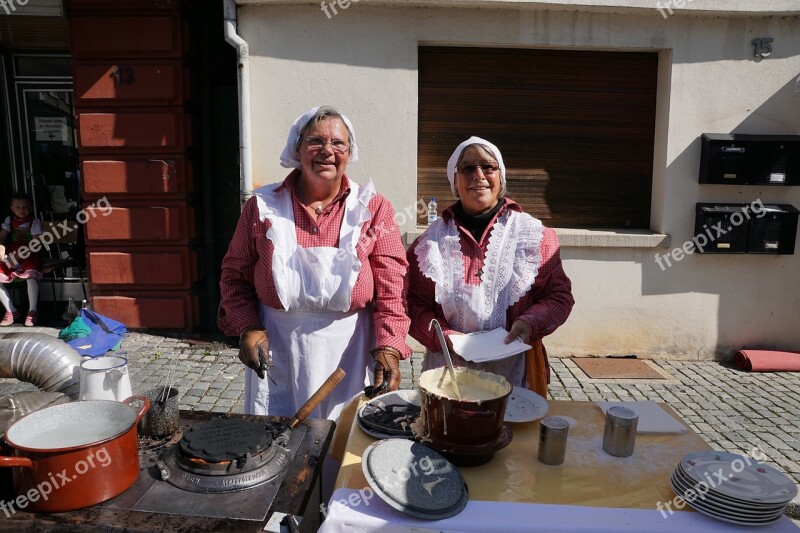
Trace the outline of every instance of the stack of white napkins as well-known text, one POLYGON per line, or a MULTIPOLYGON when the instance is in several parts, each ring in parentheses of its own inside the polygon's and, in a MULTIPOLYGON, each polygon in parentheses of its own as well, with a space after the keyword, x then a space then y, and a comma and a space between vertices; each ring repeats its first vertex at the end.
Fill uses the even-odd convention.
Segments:
POLYGON ((653 401, 647 400, 645 401, 621 402, 611 402, 599 401, 595 402, 605 414, 609 407, 620 405, 634 410, 639 416, 637 427, 637 434, 687 433, 687 427, 665 411, 657 404, 653 401))
POLYGON ((483 362, 503 359, 521 353, 532 347, 516 339, 508 344, 504 344, 504 340, 509 332, 502 328, 491 330, 466 334, 450 335, 449 337, 456 353, 466 360, 473 362, 483 362))

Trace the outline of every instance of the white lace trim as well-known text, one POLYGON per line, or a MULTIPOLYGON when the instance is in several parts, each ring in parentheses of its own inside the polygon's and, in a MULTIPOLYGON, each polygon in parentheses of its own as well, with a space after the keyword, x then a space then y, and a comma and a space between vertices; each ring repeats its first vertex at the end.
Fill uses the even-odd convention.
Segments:
MULTIPOLYGON (((483 269, 488 275, 482 277, 480 286, 484 303, 483 309, 472 309, 479 317, 481 330, 505 326, 505 315, 508 308, 518 302, 533 286, 541 263, 541 247, 544 231, 541 221, 525 213, 508 210, 494 223, 487 248, 483 269)), ((463 255, 461 251, 460 235, 452 217, 446 224, 441 218, 428 228, 422 236, 415 250, 421 274, 435 282, 435 299, 442 307, 446 318, 454 328, 463 327, 465 301, 463 296, 465 287, 463 255)))
POLYGON ((443 218, 439 218, 430 226, 425 231, 415 251, 421 273, 433 281, 435 285, 435 302, 442 305, 445 317, 463 316, 463 298, 460 292, 455 289, 464 285, 463 260, 457 226, 451 218, 446 224, 443 218))

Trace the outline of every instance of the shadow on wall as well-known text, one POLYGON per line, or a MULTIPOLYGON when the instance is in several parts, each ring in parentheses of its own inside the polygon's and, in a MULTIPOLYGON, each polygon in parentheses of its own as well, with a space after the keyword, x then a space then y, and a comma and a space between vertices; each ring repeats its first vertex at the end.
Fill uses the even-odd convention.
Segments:
MULTIPOLYGON (((698 132, 697 137, 668 167, 667 178, 680 181, 668 185, 666 216, 666 227, 671 236, 670 249, 654 249, 652 253, 646 253, 642 265, 642 295, 688 294, 694 293, 718 296, 716 337, 726 342, 717 346, 717 352, 726 356, 741 348, 791 350, 800 350, 800 336, 794 320, 800 295, 800 281, 797 276, 800 266, 800 244, 793 255, 729 254, 691 254, 676 260, 675 256, 663 257, 694 237, 695 202, 750 203, 759 200, 764 203, 785 203, 800 208, 800 190, 796 187, 754 185, 746 186, 698 184, 702 133, 728 133, 724 131, 698 132), (675 196, 682 196, 685 201, 674 201, 675 196), (656 261, 656 252, 662 257, 656 261)), ((730 133, 787 135, 800 134, 800 96, 794 96, 795 75, 758 108, 747 112, 747 118, 730 131, 730 133)))

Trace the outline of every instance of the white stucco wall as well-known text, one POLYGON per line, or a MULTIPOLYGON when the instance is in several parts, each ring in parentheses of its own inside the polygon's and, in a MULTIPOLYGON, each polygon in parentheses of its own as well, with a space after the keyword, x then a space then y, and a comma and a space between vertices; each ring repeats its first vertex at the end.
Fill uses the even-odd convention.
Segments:
MULTIPOLYGON (((361 1, 328 18, 317 3, 296 5, 248 5, 239 7, 240 32, 250 44, 253 112, 254 178, 256 185, 281 180, 287 172, 277 164, 292 119, 313 105, 330 104, 340 108, 355 124, 362 160, 349 169, 358 182, 371 177, 399 211, 414 203, 416 196, 417 92, 417 49, 420 44, 660 51, 660 59, 651 230, 671 235, 671 246, 679 246, 693 235, 694 203, 711 201, 787 203, 800 207, 800 188, 718 186, 697 184, 701 133, 800 134, 800 95, 794 95, 795 81, 800 75, 800 16, 773 15, 767 16, 681 11, 665 19, 656 10, 615 13, 574 10, 576 2, 549 2, 548 10, 509 7, 495 8, 483 1, 482 8, 426 7, 396 7, 361 1), (773 55, 765 60, 754 60, 751 42, 755 37, 773 37, 773 55)), ((689 256, 662 272, 653 255, 669 251, 663 248, 563 247, 565 269, 573 280, 576 305, 568 323, 546 340, 548 349, 556 355, 617 354, 708 359, 745 346, 800 350, 800 245, 793 256, 721 255, 689 256)), ((695 0, 696 6, 719 9, 714 1, 695 0)), ((789 5, 782 1, 774 5, 784 10, 789 5)))

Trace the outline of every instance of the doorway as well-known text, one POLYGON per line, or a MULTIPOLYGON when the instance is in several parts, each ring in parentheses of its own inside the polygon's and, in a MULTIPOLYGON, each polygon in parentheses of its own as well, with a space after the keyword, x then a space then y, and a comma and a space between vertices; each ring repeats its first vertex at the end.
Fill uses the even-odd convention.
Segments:
MULTIPOLYGON (((8 150, 4 155, 9 163, 6 170, 10 175, 10 189, 5 186, 2 192, 3 218, 7 215, 8 196, 13 192, 28 193, 33 199, 35 215, 42 220, 44 228, 61 221, 74 221, 82 203, 73 104, 73 94, 70 56, 65 54, 27 53, 12 53, 4 56, 3 71, 5 95, 3 99, 7 120, 8 150)), ((75 259, 74 265, 55 271, 40 283, 39 301, 66 301, 71 296, 79 302, 86 297, 84 276, 85 258, 83 228, 72 222, 69 227, 78 227, 69 241, 53 244, 45 254, 52 261, 64 258, 75 259)))

